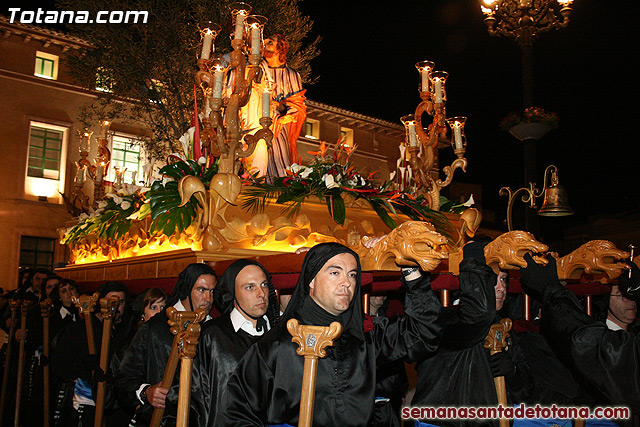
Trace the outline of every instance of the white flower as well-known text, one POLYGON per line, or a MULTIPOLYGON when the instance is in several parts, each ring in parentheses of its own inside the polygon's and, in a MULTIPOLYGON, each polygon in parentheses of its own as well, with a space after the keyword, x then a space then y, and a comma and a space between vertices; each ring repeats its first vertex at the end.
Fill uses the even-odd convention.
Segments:
POLYGON ((198 159, 198 164, 202 165, 201 166, 206 164, 206 158, 202 156, 198 159))
POLYGON ((120 205, 122 210, 129 210, 127 209, 131 208, 131 202, 124 200, 120 205))
POLYGON ((471 194, 469 199, 462 205, 469 207, 471 207, 474 203, 475 205, 474 197, 473 199, 473 194, 471 194))
POLYGON ((81 221, 82 221, 89 218, 89 215, 83 212, 79 215, 78 219, 81 221))
POLYGON ((406 150, 406 146, 402 144, 399 146, 400 152, 400 159, 404 159, 405 157, 406 150))
POLYGON ((169 182, 174 181, 174 179, 169 177, 164 177, 162 180, 162 184, 165 185, 169 182))
POLYGON ((329 189, 335 188, 339 186, 335 181, 333 175, 328 174, 324 174, 326 175, 323 175, 322 179, 325 184, 326 188, 329 189))
POLYGON ((306 178, 313 172, 313 168, 307 167, 305 167, 301 173, 301 175, 300 173, 301 178, 306 178))
POLYGON ((187 132, 186 132, 179 138, 179 142, 181 143, 184 155, 188 156, 190 150, 191 142, 193 141, 193 137, 195 132, 195 127, 190 127, 192 128, 189 128, 187 132))
POLYGON ((103 209, 107 206, 107 202, 105 200, 101 200, 97 202, 97 206, 98 210, 102 210, 103 209))
POLYGON ((289 170, 295 174, 296 174, 301 171, 304 167, 304 166, 293 163, 289 168, 289 170))
POLYGON ((122 197, 121 197, 114 193, 110 193, 113 200, 117 205, 120 205, 123 201, 122 197))
POLYGON ((393 181, 393 179, 394 179, 396 175, 396 171, 394 171, 390 173, 389 177, 389 181, 393 181))

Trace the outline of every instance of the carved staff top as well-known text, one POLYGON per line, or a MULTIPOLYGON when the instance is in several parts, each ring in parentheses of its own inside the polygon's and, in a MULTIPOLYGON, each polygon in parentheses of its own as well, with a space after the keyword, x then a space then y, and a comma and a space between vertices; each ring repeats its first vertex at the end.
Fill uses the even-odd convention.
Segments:
POLYGON ((103 298, 99 300, 100 305, 101 309, 101 315, 103 319, 111 319, 115 315, 117 308, 119 304, 119 298, 114 295, 108 298, 103 298))
POLYGON ((171 333, 177 336, 178 350, 180 359, 191 359, 195 357, 197 344, 200 334, 200 322, 205 319, 207 313, 202 309, 198 309, 194 312, 190 311, 179 311, 173 307, 167 308, 167 315, 171 333))
POLYGON ((511 319, 506 318, 500 320, 500 323, 494 324, 492 325, 488 334, 485 338, 484 344, 484 348, 490 350, 491 354, 493 354, 501 351, 507 347, 507 343, 506 340, 512 327, 512 323, 511 319))
POLYGON ((53 304, 51 298, 48 298, 41 302, 40 303, 41 314, 44 319, 45 318, 49 317, 50 311, 50 310, 53 306, 53 304))
POLYGON ((9 303, 10 310, 12 311, 12 316, 16 313, 22 303, 22 300, 15 300, 11 299, 9 303))
POLYGON ((82 314, 85 314, 93 312, 95 306, 98 302, 99 298, 99 293, 95 292, 93 295, 89 295, 73 296, 71 297, 72 301, 78 308, 82 314))
POLYGON ((307 359, 325 358, 326 354, 325 348, 334 345, 333 340, 339 337, 342 332, 342 325, 338 322, 332 322, 330 326, 326 327, 309 325, 300 325, 297 319, 290 319, 287 323, 287 328, 292 337, 292 342, 297 343, 299 346, 296 351, 298 355, 303 356, 307 359))

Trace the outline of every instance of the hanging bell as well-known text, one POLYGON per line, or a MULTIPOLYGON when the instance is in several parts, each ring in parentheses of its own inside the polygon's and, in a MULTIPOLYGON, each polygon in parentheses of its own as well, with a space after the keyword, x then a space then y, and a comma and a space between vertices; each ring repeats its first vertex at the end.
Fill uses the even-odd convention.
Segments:
POLYGON ((542 206, 537 215, 546 216, 567 216, 575 214, 568 202, 566 191, 564 187, 558 184, 545 188, 543 195, 544 197, 542 206))

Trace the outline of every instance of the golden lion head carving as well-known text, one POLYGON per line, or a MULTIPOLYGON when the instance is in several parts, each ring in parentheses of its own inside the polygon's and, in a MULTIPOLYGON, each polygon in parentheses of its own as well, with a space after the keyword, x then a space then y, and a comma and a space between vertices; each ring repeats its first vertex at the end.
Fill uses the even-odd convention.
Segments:
POLYGON ((515 230, 502 234, 485 246, 484 251, 486 262, 496 273, 501 269, 519 269, 527 266, 527 264, 523 257, 527 253, 531 254, 536 262, 546 265, 547 260, 539 256, 549 250, 548 246, 536 240, 532 234, 524 231, 515 230))
POLYGON ((559 278, 564 279, 579 279, 583 273, 592 274, 605 274, 611 279, 620 276, 627 268, 626 264, 619 261, 630 257, 629 253, 618 249, 612 242, 605 240, 593 240, 584 244, 569 254, 557 260, 559 278))

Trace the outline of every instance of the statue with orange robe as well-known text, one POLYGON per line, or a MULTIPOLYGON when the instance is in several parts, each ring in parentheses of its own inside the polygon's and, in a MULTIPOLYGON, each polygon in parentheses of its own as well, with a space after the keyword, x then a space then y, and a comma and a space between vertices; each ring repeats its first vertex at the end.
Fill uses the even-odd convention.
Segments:
MULTIPOLYGON (((297 141, 306 119, 305 91, 302 87, 301 75, 286 64, 286 56, 290 45, 282 34, 274 34, 265 39, 261 66, 263 70, 263 78, 261 84, 256 84, 252 93, 252 97, 259 98, 265 86, 269 86, 271 93, 271 117, 273 121, 271 128, 274 135, 271 150, 268 150, 264 141, 260 141, 251 157, 247 158, 247 168, 254 172, 259 171, 258 176, 265 175, 272 177, 286 175, 286 168, 292 164, 300 162, 297 146, 297 141)), ((247 116, 246 121, 249 128, 260 128, 248 124, 259 121, 257 116, 254 120, 247 116)), ((257 113, 262 109, 250 109, 257 113)), ((262 102, 255 99, 256 104, 262 102)), ((249 103, 253 103, 253 99, 249 103)))

